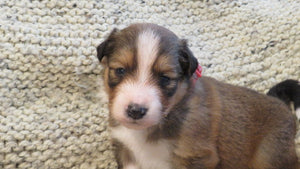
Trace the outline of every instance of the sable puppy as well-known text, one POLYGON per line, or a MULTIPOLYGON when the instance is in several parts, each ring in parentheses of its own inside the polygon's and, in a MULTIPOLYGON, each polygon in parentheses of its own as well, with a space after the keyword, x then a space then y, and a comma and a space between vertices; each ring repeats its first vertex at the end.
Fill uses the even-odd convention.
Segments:
POLYGON ((254 169, 296 169, 297 161, 294 142, 296 128, 292 114, 284 103, 278 100, 251 90, 222 83, 208 77, 203 77, 197 80, 193 76, 198 64, 197 60, 189 49, 185 40, 181 40, 172 32, 160 26, 153 24, 134 24, 122 30, 113 30, 106 40, 97 47, 98 58, 105 67, 104 78, 107 92, 109 96, 110 122, 111 135, 114 141, 119 168, 126 169, 254 169))

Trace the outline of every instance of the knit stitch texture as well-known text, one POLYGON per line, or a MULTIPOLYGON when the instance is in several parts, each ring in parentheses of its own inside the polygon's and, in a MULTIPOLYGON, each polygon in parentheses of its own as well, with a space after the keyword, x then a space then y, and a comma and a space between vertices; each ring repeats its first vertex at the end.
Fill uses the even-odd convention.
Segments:
MULTIPOLYGON (((47 1, 25 0, 0 0, 0 7, 0 168, 7 169, 21 168, 52 169, 74 168, 89 169, 115 169, 116 165, 109 140, 109 134, 107 130, 107 119, 108 115, 106 95, 103 90, 103 82, 101 75, 103 69, 96 58, 96 47, 100 44, 113 28, 123 28, 131 23, 140 22, 150 22, 159 24, 170 29, 182 38, 188 39, 191 49, 203 67, 204 75, 211 76, 219 80, 233 84, 248 87, 263 93, 267 91, 271 86, 287 78, 300 79, 300 0, 286 0, 282 1, 274 0, 235 0, 231 1, 219 0, 200 1, 196 0, 128 0, 124 1, 110 0, 51 0, 47 1)), ((300 146, 300 138, 297 142, 300 146)))

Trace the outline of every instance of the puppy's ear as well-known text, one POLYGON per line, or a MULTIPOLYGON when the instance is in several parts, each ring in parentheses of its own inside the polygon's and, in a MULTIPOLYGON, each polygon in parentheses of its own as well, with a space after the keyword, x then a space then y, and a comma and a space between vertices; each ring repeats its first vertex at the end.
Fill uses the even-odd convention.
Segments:
POLYGON ((180 54, 179 58, 179 62, 185 76, 191 77, 197 68, 198 67, 198 63, 197 59, 196 59, 191 51, 188 47, 187 41, 184 38, 180 43, 180 48, 179 52, 180 54))
POLYGON ((103 57, 107 56, 113 51, 114 41, 113 43, 114 36, 118 30, 115 27, 113 30, 108 37, 108 38, 101 43, 97 48, 97 56, 100 62, 102 61, 103 57))

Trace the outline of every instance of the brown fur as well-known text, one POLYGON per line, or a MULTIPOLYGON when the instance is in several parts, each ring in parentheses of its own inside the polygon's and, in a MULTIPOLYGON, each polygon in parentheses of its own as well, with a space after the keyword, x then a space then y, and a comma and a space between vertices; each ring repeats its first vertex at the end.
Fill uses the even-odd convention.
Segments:
POLYGON ((210 78, 203 77, 198 83, 195 95, 191 96, 191 100, 188 107, 193 107, 194 111, 187 116, 178 143, 179 150, 175 150, 176 154, 190 163, 188 168, 199 168, 199 159, 203 157, 208 164, 202 168, 212 168, 229 169, 289 169, 296 169, 297 158, 295 152, 294 138, 295 134, 295 125, 293 117, 286 106, 282 102, 264 95, 259 94, 251 90, 222 83, 210 78), (200 100, 198 96, 202 96, 200 100), (195 158, 195 165, 193 162, 195 158))
MULTIPOLYGON (((136 63, 136 47, 134 43, 137 35, 141 30, 150 27, 162 37, 160 55, 153 65, 153 76, 152 85, 157 86, 155 73, 162 73, 173 79, 172 83, 167 86, 166 90, 175 88, 174 93, 170 96, 162 91, 160 97, 163 106, 164 117, 159 124, 148 129, 148 143, 154 143, 162 139, 166 139, 172 147, 172 164, 174 169, 297 169, 297 160, 294 141, 296 130, 294 118, 286 105, 278 100, 245 88, 222 83, 208 77, 202 77, 194 85, 192 75, 198 62, 186 45, 186 41, 179 40, 172 32, 153 24, 135 24, 121 31, 116 30, 97 48, 99 60, 105 65, 104 78, 110 104, 118 91, 118 87, 109 86, 109 81, 115 78, 110 72, 112 68, 116 68, 121 65, 129 69, 130 73, 127 78, 134 78, 136 63)), ((136 163, 129 150, 116 140, 117 156, 120 168, 129 163, 136 163)), ((110 127, 121 125, 110 116, 110 127)))

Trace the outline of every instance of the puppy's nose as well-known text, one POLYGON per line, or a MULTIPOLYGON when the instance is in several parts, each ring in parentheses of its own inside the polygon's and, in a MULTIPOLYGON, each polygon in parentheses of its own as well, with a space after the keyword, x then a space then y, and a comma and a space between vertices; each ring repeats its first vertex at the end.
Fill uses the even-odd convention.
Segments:
POLYGON ((141 119, 146 113, 148 109, 140 105, 136 104, 132 104, 128 105, 128 106, 126 111, 129 117, 135 120, 141 119))

